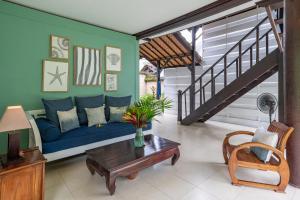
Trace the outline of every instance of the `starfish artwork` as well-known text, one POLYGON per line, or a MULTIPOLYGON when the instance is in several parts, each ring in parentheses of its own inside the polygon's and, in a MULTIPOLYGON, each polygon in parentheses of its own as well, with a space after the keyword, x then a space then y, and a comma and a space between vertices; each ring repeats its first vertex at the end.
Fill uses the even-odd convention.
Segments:
POLYGON ((60 85, 62 85, 62 81, 61 77, 67 73, 65 72, 60 73, 57 65, 56 70, 56 72, 55 73, 47 72, 49 75, 53 76, 53 77, 49 84, 51 85, 52 84, 57 80, 59 81, 60 85))

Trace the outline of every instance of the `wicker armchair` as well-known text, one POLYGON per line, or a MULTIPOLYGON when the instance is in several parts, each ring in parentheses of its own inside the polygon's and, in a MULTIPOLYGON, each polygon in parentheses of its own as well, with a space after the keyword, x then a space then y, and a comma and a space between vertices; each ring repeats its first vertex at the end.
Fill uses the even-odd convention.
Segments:
POLYGON ((230 145, 229 140, 232 136, 241 135, 241 134, 253 136, 255 134, 253 132, 243 131, 239 131, 227 134, 224 140, 223 145, 223 154, 225 162, 228 166, 229 171, 233 186, 234 185, 241 185, 257 187, 262 188, 269 189, 273 190, 277 192, 284 192, 289 180, 290 173, 288 164, 285 158, 285 150, 287 141, 294 130, 294 127, 289 127, 279 122, 273 121, 268 128, 268 131, 274 132, 278 134, 279 138, 276 148, 260 143, 254 142, 250 142, 244 143, 240 145, 230 145), (262 170, 268 170, 277 172, 280 176, 280 182, 276 185, 240 180, 236 177, 235 173, 238 167, 248 168, 262 170), (273 152, 271 160, 267 164, 258 159, 255 154, 250 151, 250 147, 260 147, 273 152))

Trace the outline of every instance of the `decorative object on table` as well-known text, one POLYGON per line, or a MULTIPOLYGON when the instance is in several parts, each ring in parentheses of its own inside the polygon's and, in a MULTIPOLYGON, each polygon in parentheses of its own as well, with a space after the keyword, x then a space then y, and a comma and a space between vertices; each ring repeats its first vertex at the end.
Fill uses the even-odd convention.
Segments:
POLYGON ((106 92, 107 91, 117 91, 118 87, 118 85, 117 74, 106 74, 105 85, 106 92))
POLYGON ((69 39, 64 37, 53 35, 51 35, 50 38, 51 54, 51 58, 60 59, 64 59, 68 60, 69 58, 69 39))
POLYGON ((166 98, 157 99, 152 95, 147 95, 140 98, 140 99, 127 109, 126 113, 122 116, 124 121, 132 124, 136 129, 136 135, 134 141, 135 147, 143 147, 144 145, 144 136, 142 130, 142 128, 146 127, 148 122, 154 120, 156 116, 161 115, 166 109, 170 109, 172 106, 172 101, 166 98))
POLYGON ((234 136, 241 135, 255 136, 254 132, 244 131, 238 131, 231 133, 227 134, 224 140, 223 145, 223 153, 225 164, 228 164, 229 173, 231 178, 232 184, 237 186, 242 185, 267 189, 273 190, 277 192, 284 192, 288 184, 290 175, 288 163, 284 155, 286 147, 287 142, 291 135, 294 131, 294 127, 289 127, 279 122, 273 121, 266 130, 274 134, 278 134, 278 141, 279 141, 275 147, 259 142, 248 142, 238 145, 230 143, 230 139, 234 136), (275 184, 271 184, 255 182, 251 181, 241 180, 236 176, 236 171, 240 168, 246 168, 256 170, 269 171, 278 172, 280 179, 279 183, 275 184), (270 161, 266 162, 262 161, 258 156, 248 149, 252 149, 254 148, 260 148, 267 152, 272 151, 272 156, 270 161))
POLYGON ((6 161, 4 161, 4 165, 22 160, 20 154, 19 156, 20 150, 20 141, 19 136, 20 130, 27 129, 31 128, 30 124, 22 107, 23 106, 8 106, 0 121, 0 132, 8 132, 8 148, 6 161))
POLYGON ((106 46, 106 71, 115 71, 117 72, 121 71, 122 56, 121 49, 116 47, 108 46, 106 46))
POLYGON ((68 90, 68 83, 69 65, 67 61, 46 60, 45 60, 43 62, 43 79, 42 83, 44 92, 67 92, 68 90))
POLYGON ((101 57, 100 55, 101 51, 100 49, 81 47, 82 46, 77 46, 75 47, 74 48, 74 81, 76 85, 81 86, 97 86, 101 85, 101 57))
POLYGON ((276 98, 273 94, 269 93, 264 93, 260 95, 259 95, 257 99, 257 106, 261 112, 266 113, 264 114, 269 114, 269 119, 271 125, 272 119, 272 115, 276 110, 278 106, 278 103, 276 98))

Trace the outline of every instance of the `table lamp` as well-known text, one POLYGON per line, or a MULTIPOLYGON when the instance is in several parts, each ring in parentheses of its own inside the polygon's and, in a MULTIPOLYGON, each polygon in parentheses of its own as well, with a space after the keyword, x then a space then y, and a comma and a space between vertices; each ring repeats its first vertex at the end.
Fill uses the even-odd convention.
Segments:
POLYGON ((7 132, 8 134, 8 144, 7 159, 7 163, 13 162, 18 160, 21 158, 19 154, 20 146, 20 141, 19 134, 20 130, 24 129, 28 129, 31 128, 30 124, 22 107, 23 106, 8 106, 0 121, 0 133, 3 132, 7 132))

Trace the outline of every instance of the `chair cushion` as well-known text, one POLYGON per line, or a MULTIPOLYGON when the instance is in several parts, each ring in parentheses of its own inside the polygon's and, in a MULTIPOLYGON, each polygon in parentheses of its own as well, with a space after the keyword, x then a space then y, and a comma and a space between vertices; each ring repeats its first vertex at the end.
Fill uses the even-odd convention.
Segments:
POLYGON ((76 107, 73 108, 73 109, 66 111, 57 111, 57 113, 60 125, 61 132, 63 133, 68 131, 79 127, 79 123, 77 114, 76 109, 76 107))
POLYGON ((107 122, 105 118, 104 110, 104 106, 100 106, 102 107, 92 108, 85 108, 86 113, 87 115, 88 121, 88 125, 89 127, 95 125, 104 124, 108 123, 107 122))
POLYGON ((105 96, 105 110, 106 120, 109 121, 110 117, 110 111, 109 107, 120 107, 129 106, 131 102, 131 95, 129 96, 119 97, 105 96))
MULTIPOLYGON (((278 140, 278 135, 277 133, 269 132, 262 128, 258 128, 255 132, 254 136, 253 137, 252 142, 257 142, 265 144, 276 148, 276 147, 278 140)), ((255 147, 251 147, 250 150, 262 161, 266 163, 267 162, 269 162, 272 154, 272 151, 264 149, 265 148, 255 147)))
POLYGON ((40 132, 41 138, 43 142, 51 142, 56 140, 60 138, 61 136, 61 132, 59 128, 54 123, 49 120, 45 118, 38 118, 36 119, 35 119, 37 126, 40 132))
POLYGON ((80 124, 86 124, 88 123, 88 119, 86 113, 85 108, 95 108, 103 106, 104 102, 104 96, 102 95, 98 95, 98 96, 80 97, 75 97, 75 103, 77 108, 78 116, 80 124))
MULTIPOLYGON (((108 123, 98 128, 95 126, 90 127, 86 126, 82 126, 79 128, 72 130, 61 135, 60 139, 52 142, 43 142, 43 153, 45 154, 63 150, 75 147, 110 139, 127 135, 134 134, 136 130, 131 124, 125 123, 108 123)), ((144 130, 149 130, 152 126, 150 122, 144 130)))
POLYGON ((70 110, 74 107, 71 96, 67 98, 62 99, 50 100, 42 99, 42 101, 44 105, 45 110, 47 119, 51 121, 58 127, 59 127, 59 122, 57 114, 57 111, 65 111, 70 110))

